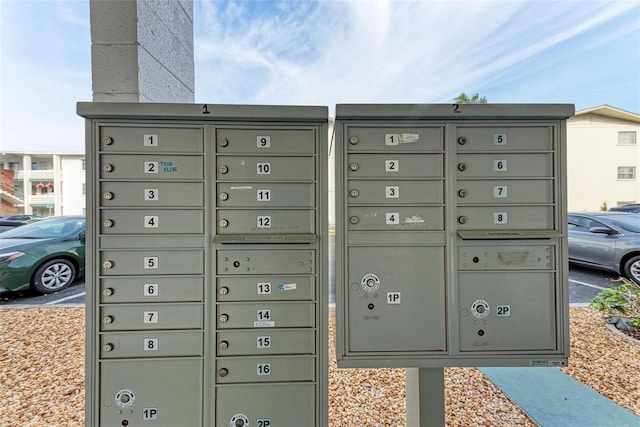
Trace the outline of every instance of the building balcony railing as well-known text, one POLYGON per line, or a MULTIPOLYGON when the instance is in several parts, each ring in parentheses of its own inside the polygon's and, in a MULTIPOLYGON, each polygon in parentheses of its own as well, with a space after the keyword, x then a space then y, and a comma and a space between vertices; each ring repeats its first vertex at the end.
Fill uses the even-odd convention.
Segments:
POLYGON ((26 176, 28 176, 29 180, 32 181, 42 180, 49 181, 54 179, 54 170, 32 170, 26 171, 22 170, 17 172, 14 179, 17 180, 25 180, 26 176))
POLYGON ((33 195, 29 197, 29 201, 28 203, 33 206, 34 205, 53 205, 55 202, 55 198, 53 194, 52 192, 52 194, 42 195, 33 195))

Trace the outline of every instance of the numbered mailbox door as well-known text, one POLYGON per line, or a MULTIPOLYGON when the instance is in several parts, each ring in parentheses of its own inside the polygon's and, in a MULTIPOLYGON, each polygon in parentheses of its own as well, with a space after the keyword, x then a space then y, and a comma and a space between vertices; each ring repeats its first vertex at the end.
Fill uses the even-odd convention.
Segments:
POLYGON ((348 157, 348 177, 367 178, 438 178, 443 176, 443 157, 439 154, 368 154, 350 154, 348 157))
POLYGON ((116 209, 106 209, 101 212, 102 222, 102 234, 199 234, 203 233, 204 227, 204 214, 202 209, 182 209, 178 210, 164 209, 134 209, 130 210, 116 209))
POLYGON ((217 129, 217 150, 218 154, 225 154, 229 153, 238 154, 258 154, 262 155, 283 154, 315 154, 315 131, 311 129, 248 129, 217 129))
POLYGON ((287 156, 217 156, 216 164, 217 166, 217 177, 218 181, 313 181, 315 178, 315 157, 311 156, 301 156, 297 157, 287 156))
POLYGON ((125 155, 111 154, 106 154, 101 156, 101 178, 106 179, 143 179, 147 180, 158 179, 185 180, 185 179, 198 180, 203 178, 203 160, 201 156, 195 156, 177 155, 173 156, 147 155, 141 155, 129 154, 125 155))
POLYGON ((309 382, 315 380, 315 356, 250 356, 252 357, 222 358, 217 360, 217 375, 216 380, 217 384, 234 383, 290 382, 309 382))
POLYGON ((102 205, 106 207, 133 207, 137 206, 152 207, 202 207, 204 198, 204 187, 202 183, 168 182, 113 182, 109 181, 101 184, 102 205))
POLYGON ((313 207, 315 204, 315 196, 314 185, 309 183, 243 183, 239 184, 235 183, 231 184, 222 183, 217 186, 218 207, 313 207))
POLYGON ((217 280, 217 299, 219 302, 230 301, 252 301, 293 300, 304 300, 311 301, 315 299, 315 276, 280 276, 262 275, 260 276, 238 277, 219 277, 217 280))
POLYGON ((217 234, 296 234, 300 233, 309 234, 315 233, 315 211, 311 210, 291 210, 287 209, 277 210, 228 210, 218 210, 217 234))
POLYGON ((439 127, 411 127, 403 128, 365 127, 349 127, 347 134, 348 151, 376 151, 380 150, 387 151, 441 151, 443 146, 443 129, 439 127))
POLYGON ((293 327, 306 328, 310 328, 315 326, 315 305, 312 303, 274 302, 266 302, 262 303, 240 303, 219 304, 217 308, 217 329, 260 328, 289 328, 293 327))
POLYGON ((131 153, 135 152, 156 153, 193 153, 198 154, 202 153, 203 145, 203 131, 199 128, 173 128, 160 126, 156 126, 148 128, 143 127, 109 126, 105 126, 101 128, 101 141, 100 150, 107 152, 124 152, 131 153))

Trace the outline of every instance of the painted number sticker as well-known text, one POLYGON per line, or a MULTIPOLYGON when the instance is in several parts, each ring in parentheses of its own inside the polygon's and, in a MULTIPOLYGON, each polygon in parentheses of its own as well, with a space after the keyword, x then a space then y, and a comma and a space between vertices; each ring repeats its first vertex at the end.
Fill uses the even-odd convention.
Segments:
POLYGON ((509 223, 508 222, 508 213, 506 212, 494 212, 493 215, 493 223, 501 225, 509 223))
POLYGON ((258 362, 256 371, 257 375, 261 376, 266 375, 270 375, 271 371, 271 367, 270 363, 259 363, 258 362))
POLYGON ((386 186, 385 189, 385 197, 388 198, 399 198, 399 186, 386 186))
POLYGON ((496 308, 496 316, 499 317, 509 317, 511 316, 510 305, 497 305, 496 308))
POLYGON ((399 145, 399 135, 397 134, 385 134, 385 145, 391 146, 398 145, 399 145))
POLYGON ((262 295, 271 294, 271 283, 269 282, 260 282, 262 283, 257 283, 257 293, 258 295, 262 295))
POLYGON ((158 312, 156 311, 147 311, 143 312, 143 322, 146 324, 157 324, 158 322, 158 312))
POLYGON ((147 147, 157 147, 158 145, 158 135, 154 134, 145 134, 144 137, 144 146, 147 147))
POLYGON ((493 163, 493 171, 498 172, 506 172, 507 170, 507 160, 494 160, 493 163))
POLYGON ((270 148, 270 136, 257 136, 257 147, 260 148, 270 148))
POLYGON ((144 173, 151 174, 157 174, 159 170, 159 162, 148 161, 144 161, 144 173))
POLYGON ((257 163, 256 166, 256 172, 258 175, 269 174, 270 174, 270 163, 257 163))
POLYGON ((270 228, 271 226, 271 216, 258 216, 257 219, 257 227, 260 228, 270 228))
POLYGON ((158 339, 156 338, 147 338, 143 339, 143 347, 144 351, 157 351, 158 349, 158 339))
POLYGON ((257 336, 256 344, 258 349, 263 349, 270 348, 271 341, 271 337, 269 336, 257 336))
POLYGON ((154 284, 148 283, 143 285, 143 295, 149 297, 157 297, 159 293, 159 284, 154 284))
POLYGON ((270 189, 258 189, 257 192, 257 201, 262 202, 267 202, 271 201, 270 193, 270 189))
POLYGON ((156 257, 143 257, 143 267, 146 269, 157 269, 159 264, 159 257, 155 256, 156 257))
POLYGON ((494 134, 493 137, 493 144, 496 145, 507 145, 507 134, 494 134))
POLYGON ((159 217, 157 216, 144 216, 144 227, 147 228, 158 228, 159 221, 159 217))
POLYGON ((398 225, 400 224, 399 217, 399 213, 395 212, 393 213, 385 213, 385 221, 387 225, 398 225))
POLYGON ((147 201, 157 201, 159 198, 159 193, 158 189, 144 189, 144 200, 147 201))
POLYGON ((508 196, 508 190, 507 186, 494 186, 493 188, 493 192, 494 198, 507 198, 508 196))
POLYGON ((385 160, 385 172, 398 172, 399 170, 399 160, 385 160))

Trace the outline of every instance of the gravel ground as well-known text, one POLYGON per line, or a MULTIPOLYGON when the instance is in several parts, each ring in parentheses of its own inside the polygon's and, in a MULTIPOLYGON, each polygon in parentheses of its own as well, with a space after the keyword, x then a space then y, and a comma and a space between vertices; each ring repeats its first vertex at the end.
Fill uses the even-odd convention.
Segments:
MULTIPOLYGON (((0 427, 83 426, 84 404, 84 308, 43 308, 15 309, 0 309, 0 427)), ((569 366, 564 371, 640 416, 640 345, 609 331, 598 313, 588 308, 571 308, 571 335, 572 353, 569 366)), ((364 427, 405 426, 405 374, 403 369, 335 369, 335 360, 330 362, 330 403, 329 414, 331 427, 359 426, 364 427)), ((446 423, 450 426, 533 426, 536 425, 499 390, 474 368, 446 368, 445 376, 446 423)), ((333 324, 330 351, 333 355, 333 324)))

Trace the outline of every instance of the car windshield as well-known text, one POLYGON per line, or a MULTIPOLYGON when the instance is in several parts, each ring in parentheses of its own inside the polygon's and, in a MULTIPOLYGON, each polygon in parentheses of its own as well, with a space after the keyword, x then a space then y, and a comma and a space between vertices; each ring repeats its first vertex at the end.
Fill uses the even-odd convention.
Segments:
POLYGON ((1 239, 12 238, 19 238, 36 239, 53 238, 65 236, 84 228, 86 221, 82 218, 55 218, 57 219, 45 220, 25 225, 3 232, 0 236, 1 239))
POLYGON ((640 233, 640 215, 634 215, 609 215, 599 217, 604 219, 610 223, 626 231, 637 233, 640 233))

